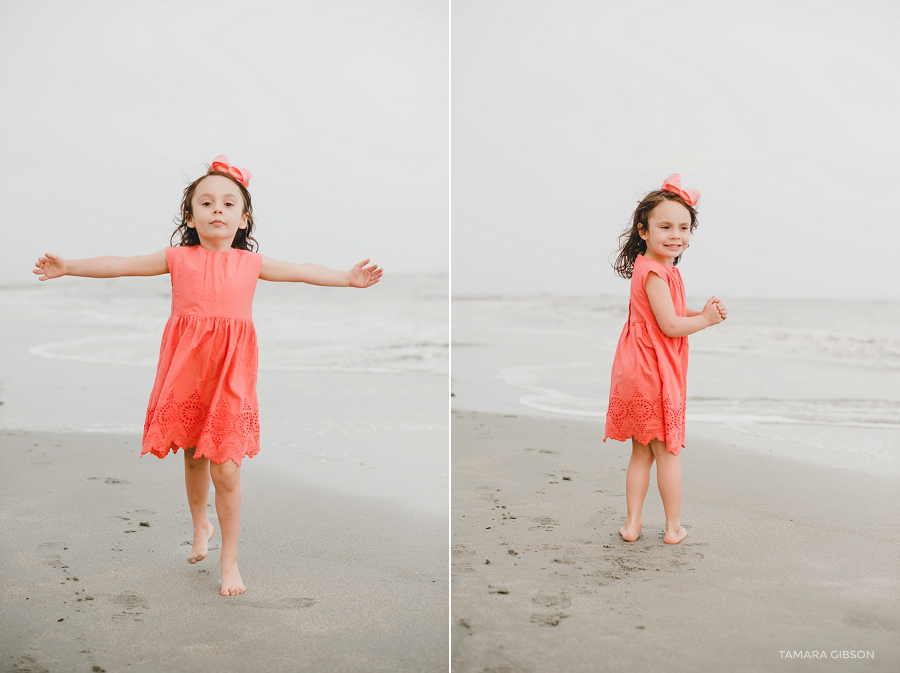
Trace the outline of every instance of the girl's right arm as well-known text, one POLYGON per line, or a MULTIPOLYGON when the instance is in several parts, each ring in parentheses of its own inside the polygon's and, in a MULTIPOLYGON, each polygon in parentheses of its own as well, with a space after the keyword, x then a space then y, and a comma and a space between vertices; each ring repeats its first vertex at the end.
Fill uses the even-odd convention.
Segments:
POLYGON ((722 322, 724 318, 718 307, 718 300, 714 297, 708 300, 702 311, 691 316, 684 317, 676 315, 668 284, 659 276, 650 271, 645 282, 645 290, 655 317, 659 326, 663 333, 670 337, 680 337, 690 335, 708 327, 722 322))
POLYGON ((151 276, 169 273, 165 249, 148 255, 128 257, 108 256, 80 259, 65 259, 56 254, 47 253, 39 259, 33 272, 39 275, 39 280, 43 281, 65 275, 100 278, 107 278, 125 276, 151 276))

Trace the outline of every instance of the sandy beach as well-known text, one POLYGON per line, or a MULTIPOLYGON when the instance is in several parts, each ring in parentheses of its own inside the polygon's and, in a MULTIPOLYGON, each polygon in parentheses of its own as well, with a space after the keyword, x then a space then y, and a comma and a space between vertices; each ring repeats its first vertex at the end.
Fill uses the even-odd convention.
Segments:
POLYGON ((602 423, 581 420, 532 418, 460 411, 453 414, 452 557, 452 668, 453 672, 650 671, 895 671, 900 663, 900 532, 895 524, 900 514, 897 480, 777 457, 765 457, 713 441, 695 441, 682 454, 684 477, 683 523, 690 536, 676 547, 663 544, 664 515, 653 475, 645 506, 643 535, 634 543, 625 543, 616 533, 625 516, 624 480, 630 448, 619 442, 601 443, 602 423), (841 658, 848 652, 867 658, 841 658))
MULTIPOLYGON (((0 433, 0 607, 0 647, 3 671, 194 671, 201 669, 229 671, 447 671, 447 608, 446 519, 383 498, 350 496, 346 492, 306 484, 249 461, 242 473, 244 495, 240 547, 241 572, 249 591, 238 597, 219 597, 218 534, 212 539, 210 556, 195 566, 186 562, 192 528, 183 492, 182 458, 138 457, 140 436, 96 433, 47 433, 6 430, 0 433)), ((217 527, 210 494, 210 518, 217 527)))

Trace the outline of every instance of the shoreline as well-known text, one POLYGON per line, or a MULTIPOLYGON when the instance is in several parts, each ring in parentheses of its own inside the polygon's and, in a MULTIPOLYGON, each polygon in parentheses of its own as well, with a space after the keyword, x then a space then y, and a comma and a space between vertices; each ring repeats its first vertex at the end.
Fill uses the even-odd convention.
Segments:
MULTIPOLYGON (((874 651, 875 658, 856 662, 860 670, 893 670, 900 662, 900 584, 898 562, 900 501, 896 479, 874 479, 857 472, 753 453, 694 435, 682 458, 684 490, 681 521, 690 533, 682 543, 670 547, 662 542, 664 515, 653 475, 644 508, 642 537, 628 544, 617 535, 625 515, 624 481, 631 445, 601 440, 601 422, 453 411, 453 450, 451 586, 453 673, 477 673, 485 669, 593 671, 601 669, 636 671, 800 670, 778 651, 874 651)), ((843 660, 819 661, 817 671, 846 670, 843 660)))
MULTIPOLYGON (((844 312, 833 311, 837 303, 824 300, 815 306, 789 301, 772 304, 757 299, 730 304, 728 322, 690 337, 691 361, 687 377, 687 438, 744 447, 765 457, 773 454, 875 474, 887 473, 900 478, 900 391, 897 387, 897 321, 876 319, 875 302, 862 302, 844 312)), ((453 307, 453 409, 560 421, 584 419, 602 424, 608 402, 609 378, 617 342, 627 315, 627 303, 595 298, 572 300, 546 298, 516 301, 501 299, 479 302, 457 301, 453 307)))
POLYGON ((201 655, 207 666, 224 670, 446 671, 448 646, 447 519, 384 498, 366 497, 303 483, 268 466, 242 471, 241 573, 249 591, 238 597, 219 597, 219 535, 211 488, 210 515, 216 530, 207 560, 192 566, 186 562, 192 528, 185 497, 181 456, 139 458, 140 436, 130 434, 22 432, 0 431, 0 584, 4 609, 0 618, 0 648, 6 668, 62 670, 98 667, 108 670, 150 671, 194 671, 201 655))

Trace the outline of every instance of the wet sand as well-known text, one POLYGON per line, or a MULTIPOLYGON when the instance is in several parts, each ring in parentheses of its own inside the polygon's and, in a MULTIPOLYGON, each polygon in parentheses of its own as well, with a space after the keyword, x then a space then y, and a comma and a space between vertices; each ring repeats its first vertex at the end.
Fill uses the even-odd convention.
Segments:
POLYGON ((219 597, 219 535, 210 488, 210 517, 217 529, 208 558, 194 566, 186 563, 193 528, 185 499, 181 456, 139 458, 139 436, 99 433, 49 433, 0 430, 0 662, 3 671, 291 671, 447 671, 448 651, 447 518, 407 508, 395 500, 354 496, 291 478, 248 460, 242 470, 243 496, 240 567, 248 592, 238 597, 219 597))
POLYGON ((601 441, 602 423, 583 420, 547 419, 457 411, 452 416, 452 670, 456 673, 544 673, 556 671, 894 671, 900 669, 900 492, 896 477, 877 478, 858 472, 766 456, 706 439, 691 441, 682 454, 684 493, 681 521, 690 534, 679 546, 663 544, 664 516, 653 473, 644 511, 643 536, 629 544, 617 535, 625 515, 624 479, 631 445, 601 441), (875 658, 842 658, 850 651, 875 658))

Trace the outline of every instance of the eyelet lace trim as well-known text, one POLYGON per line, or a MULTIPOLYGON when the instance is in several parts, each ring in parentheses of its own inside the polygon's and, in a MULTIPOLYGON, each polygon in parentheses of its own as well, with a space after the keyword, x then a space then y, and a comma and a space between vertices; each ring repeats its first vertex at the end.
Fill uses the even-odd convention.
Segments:
POLYGON ((616 385, 611 393, 606 421, 605 437, 621 441, 632 438, 642 444, 648 445, 654 438, 666 443, 667 450, 677 455, 684 446, 684 436, 686 403, 684 398, 675 403, 669 394, 659 398, 647 398, 639 391, 634 391, 630 400, 622 397, 616 385))
POLYGON ((203 403, 198 392, 194 392, 185 400, 177 401, 171 391, 165 402, 148 409, 144 427, 142 454, 150 452, 163 459, 170 450, 174 453, 180 448, 195 448, 195 457, 205 456, 218 464, 232 459, 239 466, 243 457, 253 457, 259 450, 260 431, 258 409, 245 401, 240 412, 231 411, 222 398, 211 412, 209 406, 203 403))

